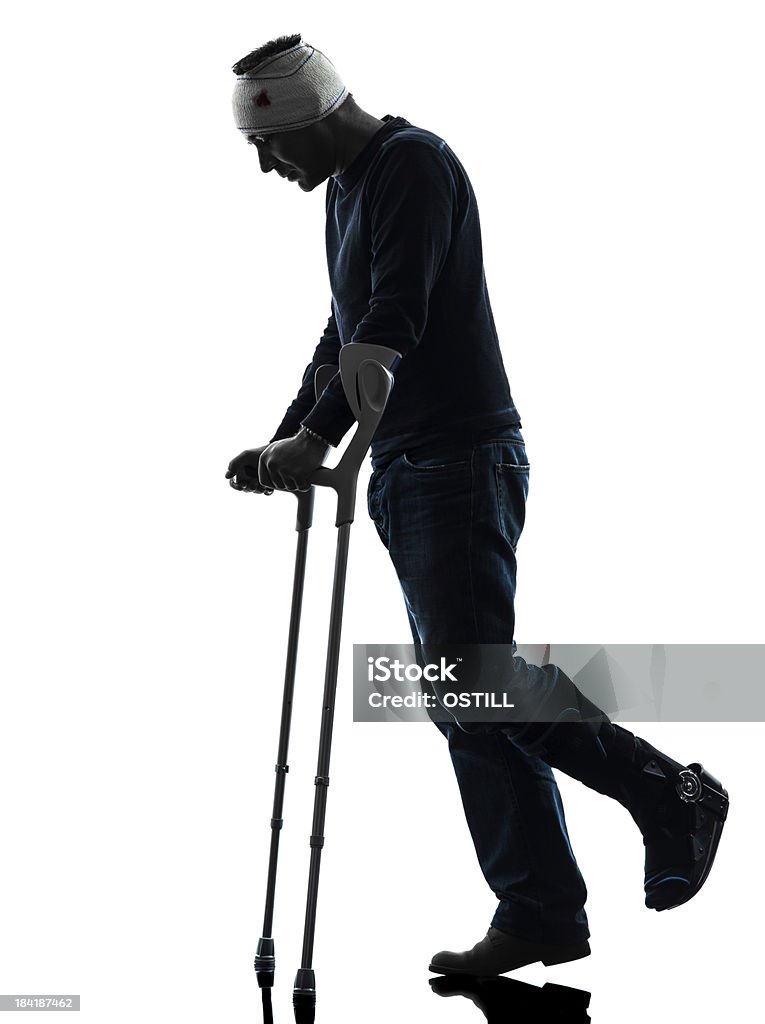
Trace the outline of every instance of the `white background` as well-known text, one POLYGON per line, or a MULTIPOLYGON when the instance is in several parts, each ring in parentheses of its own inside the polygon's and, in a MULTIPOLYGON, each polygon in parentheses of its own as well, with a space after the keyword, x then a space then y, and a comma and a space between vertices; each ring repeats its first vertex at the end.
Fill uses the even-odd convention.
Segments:
MULTIPOLYGON (((329 55, 364 110, 401 116, 444 137, 465 165, 479 198, 490 296, 532 466, 527 525, 520 547, 516 638, 525 643, 763 643, 760 450, 763 246, 763 15, 759 3, 615 2, 464 4, 198 4, 155 0, 122 6, 45 1, 5 8, 0 66, 3 113, 2 603, 2 732, 0 738, 0 993, 81 993, 84 1022, 256 1021, 259 997, 251 962, 260 930, 295 540, 293 497, 235 494, 223 477, 229 459, 269 438, 294 395, 330 308, 323 244, 323 186, 310 195, 260 169, 231 120, 232 63, 265 40, 296 30, 329 55)), ((471 947, 485 932, 496 904, 479 871, 444 740, 431 725, 353 725, 350 686, 351 643, 411 641, 397 579, 363 506, 369 465, 363 468, 352 538, 316 944, 319 1021, 477 1021, 480 1011, 462 999, 437 1000, 425 982, 432 952, 471 947)), ((762 922, 760 725, 663 724, 647 726, 645 736, 680 761, 700 760, 729 787, 732 810, 712 876, 696 900, 666 915, 643 908, 641 837, 621 807, 560 776, 572 842, 588 884, 592 957, 573 965, 528 968, 516 976, 590 988, 594 1022, 735 1018, 758 987, 750 928, 762 922)), ((291 1020, 291 986, 300 958, 318 727, 335 534, 333 493, 321 491, 312 529, 277 902, 277 1020, 291 1020)))

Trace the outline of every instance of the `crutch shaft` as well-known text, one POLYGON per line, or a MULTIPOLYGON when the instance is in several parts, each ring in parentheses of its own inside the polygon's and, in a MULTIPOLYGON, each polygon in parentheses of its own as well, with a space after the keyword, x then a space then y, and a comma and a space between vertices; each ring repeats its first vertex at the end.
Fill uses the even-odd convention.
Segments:
POLYGON ((275 767, 276 777, 271 827, 272 831, 267 886, 267 897, 262 936, 269 937, 272 929, 279 841, 282 824, 283 803, 286 784, 286 777, 289 767, 287 763, 297 658, 301 612, 304 587, 308 530, 299 531, 295 568, 284 690, 277 760, 275 767))
POLYGON ((338 526, 337 546, 331 610, 320 738, 317 768, 312 834, 310 840, 311 853, 304 938, 301 965, 301 969, 310 969, 312 962, 321 857, 324 840, 324 831, 336 691, 337 685, 342 622, 351 522, 338 526))

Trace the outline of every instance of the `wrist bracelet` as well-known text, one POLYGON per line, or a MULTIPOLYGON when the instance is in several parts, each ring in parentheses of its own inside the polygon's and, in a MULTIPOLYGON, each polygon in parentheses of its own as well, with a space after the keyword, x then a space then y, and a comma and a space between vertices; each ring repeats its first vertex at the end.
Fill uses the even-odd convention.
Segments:
POLYGON ((332 446, 330 442, 313 431, 303 424, 301 424, 302 428, 308 435, 317 440, 322 442, 325 446, 329 447, 332 446))

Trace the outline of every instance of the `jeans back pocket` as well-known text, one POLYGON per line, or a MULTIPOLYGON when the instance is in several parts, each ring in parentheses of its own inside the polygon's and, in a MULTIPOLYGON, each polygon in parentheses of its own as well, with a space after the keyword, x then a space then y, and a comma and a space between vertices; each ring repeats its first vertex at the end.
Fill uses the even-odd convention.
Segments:
POLYGON ((502 455, 503 461, 495 462, 494 467, 498 512, 501 531, 515 552, 525 523, 526 511, 526 502, 529 490, 530 468, 524 444, 514 441, 504 444, 502 455))

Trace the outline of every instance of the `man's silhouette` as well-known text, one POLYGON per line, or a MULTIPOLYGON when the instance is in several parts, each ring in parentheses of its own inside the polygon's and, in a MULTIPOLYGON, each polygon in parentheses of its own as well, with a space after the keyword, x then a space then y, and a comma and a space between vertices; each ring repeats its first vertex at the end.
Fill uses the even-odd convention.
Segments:
MULTIPOLYGON (((397 571, 415 644, 513 645, 517 545, 524 525, 530 463, 497 338, 484 272, 479 216, 474 192, 461 162, 443 139, 399 116, 374 117, 359 107, 324 54, 294 34, 271 41, 237 62, 233 106, 237 129, 256 150, 262 172, 274 171, 308 193, 326 181, 326 244, 332 296, 331 314, 295 398, 268 444, 243 452, 230 463, 226 476, 236 490, 258 493, 304 489, 331 447, 339 444, 353 422, 338 373, 315 402, 312 382, 318 365, 337 362, 340 346, 360 341, 384 345, 403 354, 394 370, 395 386, 373 441, 367 509, 397 571)), ((645 903, 658 911, 679 906, 697 893, 711 868, 727 811, 727 792, 698 763, 685 767, 610 720, 554 665, 533 666, 513 657, 507 684, 520 701, 533 696, 537 712, 523 723, 437 722, 448 744, 481 869, 500 902, 486 936, 469 951, 436 953, 430 969, 444 973, 500 974, 532 962, 561 963, 589 954, 585 885, 571 849, 553 766, 622 804, 635 820, 645 843, 645 903)))

